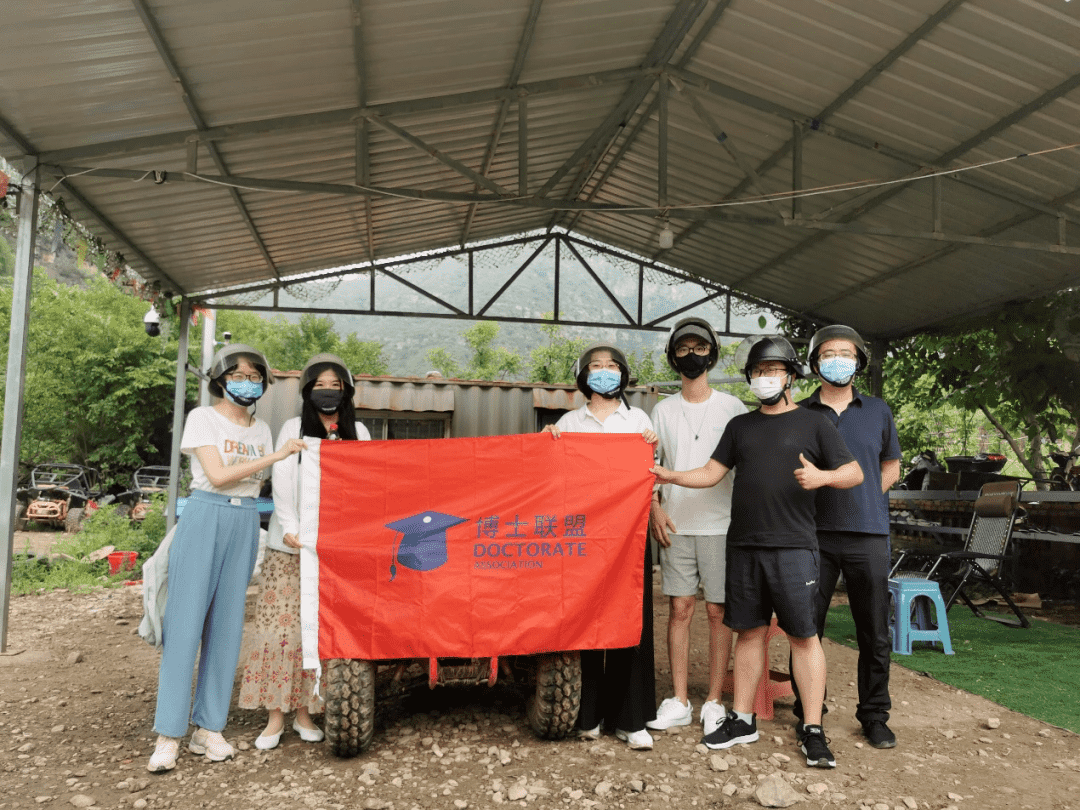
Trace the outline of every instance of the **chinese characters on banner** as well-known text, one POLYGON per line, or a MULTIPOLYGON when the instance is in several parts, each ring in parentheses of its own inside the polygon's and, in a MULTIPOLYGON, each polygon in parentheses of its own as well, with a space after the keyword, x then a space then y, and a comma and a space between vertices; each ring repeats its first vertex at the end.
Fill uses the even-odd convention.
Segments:
POLYGON ((468 657, 634 646, 641 635, 642 564, 652 486, 652 448, 637 435, 565 434, 555 441, 548 433, 467 439, 369 442, 310 442, 302 460, 301 530, 305 666, 333 658, 380 659, 441 656, 468 657))

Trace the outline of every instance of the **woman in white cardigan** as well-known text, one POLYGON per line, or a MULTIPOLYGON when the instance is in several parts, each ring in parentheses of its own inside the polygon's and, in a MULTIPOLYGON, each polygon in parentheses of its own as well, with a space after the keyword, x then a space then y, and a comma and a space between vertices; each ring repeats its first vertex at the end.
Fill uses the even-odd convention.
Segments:
MULTIPOLYGON (((320 742, 324 736, 310 716, 322 712, 322 701, 316 694, 317 672, 303 669, 300 624, 299 501, 299 454, 274 465, 273 474, 274 512, 268 528, 267 548, 262 570, 262 587, 257 605, 253 631, 249 635, 238 706, 243 709, 267 708, 269 715, 267 725, 255 743, 256 749, 267 750, 277 747, 284 729, 286 712, 295 712, 293 728, 305 742, 320 742)), ((301 373, 302 414, 283 424, 276 443, 280 447, 291 439, 304 438, 370 440, 367 429, 355 420, 353 376, 341 359, 331 354, 320 354, 308 361, 301 373)))

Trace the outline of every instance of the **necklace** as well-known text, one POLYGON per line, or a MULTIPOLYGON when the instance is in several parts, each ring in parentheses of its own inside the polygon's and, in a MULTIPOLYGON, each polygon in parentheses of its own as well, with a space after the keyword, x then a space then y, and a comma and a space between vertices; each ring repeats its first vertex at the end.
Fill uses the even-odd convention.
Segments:
POLYGON ((700 422, 696 430, 690 419, 686 409, 686 405, 685 401, 680 401, 680 408, 683 416, 694 435, 694 440, 697 441, 706 421, 708 417, 708 400, 705 400, 705 407, 700 422))

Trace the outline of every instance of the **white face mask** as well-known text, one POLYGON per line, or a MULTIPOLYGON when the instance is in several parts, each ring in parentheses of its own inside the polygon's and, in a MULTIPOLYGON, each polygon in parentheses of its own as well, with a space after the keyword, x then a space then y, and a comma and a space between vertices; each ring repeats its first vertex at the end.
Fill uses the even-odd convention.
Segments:
POLYGON ((776 377, 771 377, 765 376, 752 378, 749 383, 751 390, 757 398, 765 404, 772 404, 780 398, 784 391, 787 380, 787 375, 776 377))

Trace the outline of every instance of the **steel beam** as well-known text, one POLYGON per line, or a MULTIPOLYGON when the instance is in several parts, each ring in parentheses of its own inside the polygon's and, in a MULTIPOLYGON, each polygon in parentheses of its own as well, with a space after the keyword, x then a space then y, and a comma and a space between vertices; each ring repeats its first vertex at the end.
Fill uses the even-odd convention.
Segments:
POLYGON ((0 537, 4 540, 0 557, 0 653, 6 653, 13 562, 16 495, 18 485, 28 338, 39 193, 37 168, 24 173, 20 192, 16 252, 13 279, 10 325, 6 368, 2 434, 0 441, 0 537))
MULTIPOLYGON (((507 88, 514 88, 520 77, 526 57, 535 35, 536 26, 543 0, 532 0, 511 68, 507 83, 507 88)), ((488 141, 481 167, 480 174, 486 177, 493 162, 509 112, 511 101, 507 98, 499 102, 491 134, 488 141)), ((473 204, 467 210, 459 242, 463 248, 468 239, 477 205, 473 204)), ((521 175, 519 169, 519 188, 521 184, 521 175)), ((521 156, 519 148, 519 161, 521 156)))
MULTIPOLYGON (((367 106, 367 87, 366 52, 364 46, 361 0, 351 0, 353 57, 357 84, 357 110, 364 110, 367 106)), ((357 186, 367 187, 370 183, 370 143, 369 122, 365 117, 356 122, 356 141, 355 174, 357 186)), ((373 222, 373 202, 369 196, 362 201, 368 261, 373 261, 375 256, 375 246, 373 222)))
MULTIPOLYGON (((233 140, 257 135, 323 129, 338 126, 351 126, 366 112, 389 119, 397 116, 489 105, 507 99, 516 99, 521 93, 532 96, 566 93, 613 84, 624 84, 645 75, 655 75, 657 69, 634 66, 572 76, 519 85, 514 90, 503 87, 372 105, 365 108, 351 107, 316 113, 309 113, 242 122, 220 126, 135 137, 42 152, 38 155, 43 163, 55 163, 112 156, 126 156, 142 152, 185 147, 189 140, 201 142, 233 140)), ((38 154, 32 149, 27 149, 26 154, 38 154)))
MULTIPOLYGON (((196 103, 194 95, 183 74, 151 11, 144 0, 132 0, 133 6, 140 17, 161 59, 180 92, 180 96, 195 126, 198 131, 207 130, 207 125, 196 103)), ((237 189, 231 187, 228 191, 240 216, 269 269, 274 275, 278 275, 275 264, 255 223, 237 189)), ((216 144, 207 142, 207 150, 219 173, 225 175, 230 173, 216 144)))
MULTIPOLYGON (((824 308, 857 293, 880 284, 942 258, 968 246, 968 243, 958 242, 907 262, 877 275, 873 278, 848 287, 838 293, 816 302, 800 315, 819 312, 824 308)), ((1008 218, 980 231, 977 236, 990 239, 1000 233, 1029 222, 1039 216, 1038 212, 1028 212, 1008 218)), ((1080 187, 1051 201, 1052 205, 1067 205, 1080 200, 1080 187)), ((1059 247, 1065 248, 1064 239, 1059 239, 1059 247)))
POLYGON ((511 193, 496 183, 478 173, 459 161, 442 152, 406 130, 377 115, 365 113, 365 117, 370 121, 401 140, 426 153, 436 161, 452 169, 466 178, 498 195, 511 196, 511 193))

